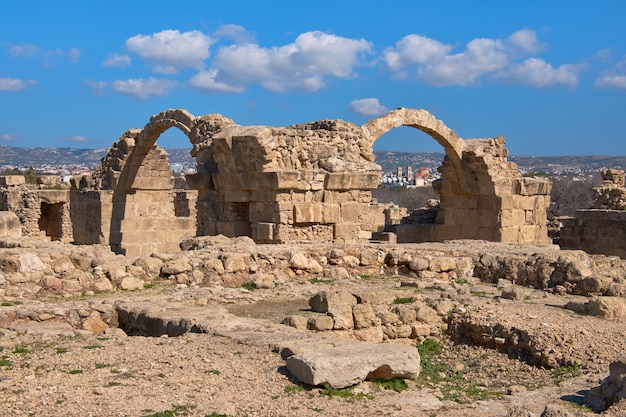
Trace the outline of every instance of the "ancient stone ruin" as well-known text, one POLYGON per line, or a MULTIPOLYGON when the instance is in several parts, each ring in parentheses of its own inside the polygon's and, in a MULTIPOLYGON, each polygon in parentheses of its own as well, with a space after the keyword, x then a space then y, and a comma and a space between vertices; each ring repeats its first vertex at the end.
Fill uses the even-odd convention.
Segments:
POLYGON ((196 117, 184 110, 168 110, 152 117, 143 129, 128 129, 113 145, 93 176, 73 179, 71 190, 53 193, 39 189, 35 192, 12 186, 2 191, 0 210, 16 211, 22 222, 24 236, 44 232, 53 239, 84 244, 107 244, 117 253, 133 256, 178 250, 184 238, 222 234, 229 237, 248 236, 258 243, 315 242, 347 242, 390 238, 384 232, 395 231, 398 242, 419 242, 455 239, 475 239, 523 244, 547 244, 546 211, 550 201, 550 182, 544 179, 522 177, 515 164, 508 161, 503 137, 464 140, 427 111, 399 108, 359 126, 340 120, 325 120, 286 127, 240 126, 230 119, 214 114, 196 117), (401 221, 402 212, 392 205, 376 203, 370 191, 379 186, 382 168, 374 162, 373 145, 384 133, 401 126, 410 126, 427 133, 444 148, 446 155, 440 168, 442 178, 433 185, 441 200, 433 223, 401 221), (176 188, 165 151, 156 145, 159 135, 174 126, 189 138, 197 172, 186 176, 188 189, 176 188))
POLYGON ((575 217, 561 219, 563 226, 560 232, 560 243, 561 248, 581 249, 589 253, 607 254, 626 258, 626 174, 625 170, 605 169, 602 172, 603 183, 598 187, 594 188, 594 207, 589 209, 577 210, 575 217))

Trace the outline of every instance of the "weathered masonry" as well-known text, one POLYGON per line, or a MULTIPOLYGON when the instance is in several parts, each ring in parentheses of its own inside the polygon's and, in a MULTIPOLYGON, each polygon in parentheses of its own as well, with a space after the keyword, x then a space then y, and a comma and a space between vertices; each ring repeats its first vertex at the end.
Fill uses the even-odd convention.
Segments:
POLYGON ((115 142, 93 177, 76 178, 69 194, 70 213, 74 242, 81 244, 108 243, 116 252, 134 256, 178 249, 180 241, 187 237, 222 234, 230 237, 246 235, 261 243, 316 241, 344 242, 368 239, 393 224, 401 242, 441 241, 451 239, 468 239, 537 244, 549 243, 546 225, 546 210, 549 204, 550 183, 546 179, 524 178, 513 163, 508 162, 503 137, 464 140, 427 111, 400 108, 360 126, 340 120, 325 120, 286 127, 240 126, 230 119, 214 114, 196 117, 184 110, 169 110, 152 117, 143 129, 129 129, 115 142), (440 171, 443 177, 434 186, 441 199, 435 224, 402 224, 394 207, 373 201, 371 191, 379 185, 382 169, 374 162, 373 145, 383 134, 399 126, 410 126, 427 133, 444 148, 446 154, 440 171), (175 189, 166 153, 155 144, 163 132, 174 126, 189 138, 198 172, 186 176, 188 189, 175 189))

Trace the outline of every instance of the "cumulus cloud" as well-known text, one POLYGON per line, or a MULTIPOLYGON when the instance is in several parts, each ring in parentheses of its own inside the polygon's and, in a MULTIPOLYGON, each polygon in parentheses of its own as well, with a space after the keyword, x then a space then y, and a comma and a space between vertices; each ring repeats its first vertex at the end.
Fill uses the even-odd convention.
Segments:
POLYGON ((406 36, 396 43, 395 47, 391 48, 386 48, 383 52, 383 60, 392 71, 398 71, 414 64, 424 64, 434 60, 439 60, 446 56, 450 51, 452 47, 430 38, 420 35, 412 34, 406 36))
POLYGON ((122 68, 131 65, 131 60, 130 56, 126 55, 120 55, 116 53, 111 54, 108 58, 101 64, 106 67, 111 67, 122 68))
POLYGON ((557 84, 576 85, 578 81, 577 75, 582 67, 575 65, 564 65, 555 69, 540 58, 531 58, 521 63, 515 62, 526 56, 542 51, 545 47, 537 38, 535 31, 528 29, 523 29, 515 32, 505 39, 476 38, 467 43, 463 51, 454 54, 452 46, 424 36, 414 34, 406 36, 396 43, 394 47, 383 50, 383 61, 394 74, 396 78, 404 78, 411 74, 431 85, 439 86, 456 85, 466 86, 476 83, 485 75, 497 75, 497 78, 512 82, 544 87, 557 84), (538 79, 540 74, 545 75, 544 79, 538 79))
POLYGON ((171 89, 176 85, 176 81, 165 79, 158 79, 151 77, 147 79, 116 80, 111 84, 114 90, 121 94, 141 100, 157 96, 166 96, 171 89))
POLYGON ((535 31, 528 29, 522 29, 512 34, 505 42, 506 47, 512 52, 518 51, 517 52, 529 54, 530 53, 536 53, 542 51, 546 46, 538 41, 535 31))
POLYGON ((36 84, 36 81, 32 80, 23 80, 14 78, 4 77, 0 77, 0 91, 7 91, 14 92, 22 90, 36 84))
POLYGON ((216 77, 218 74, 218 69, 211 69, 213 70, 203 71, 191 78, 190 83, 193 86, 201 90, 214 92, 237 93, 241 92, 246 88, 242 87, 232 86, 222 82, 216 81, 216 77))
POLYGON ((272 91, 281 92, 294 88, 306 91, 316 91, 326 86, 325 77, 349 78, 354 76, 354 67, 360 64, 361 56, 371 51, 371 44, 363 39, 351 39, 316 31, 304 33, 298 36, 294 43, 278 47, 266 48, 250 43, 225 46, 217 51, 210 70, 201 73, 192 79, 191 84, 208 92, 223 91, 240 92, 251 84, 258 83, 263 87, 272 91))
POLYGON ((382 114, 388 112, 388 108, 380 104, 378 98, 366 98, 352 101, 349 105, 349 109, 353 112, 357 114, 368 116, 377 116, 382 114))
POLYGON ((40 48, 33 44, 23 44, 21 45, 16 45, 10 48, 9 52, 11 56, 18 56, 31 57, 35 55, 39 52, 40 48))
POLYGON ((499 73, 496 77, 513 84, 529 85, 535 87, 546 87, 558 85, 563 85, 576 86, 578 83, 578 73, 582 70, 582 66, 578 65, 565 65, 555 68, 550 64, 539 58, 528 58, 523 63, 499 73))
POLYGON ((128 50, 154 63, 153 70, 158 73, 173 74, 185 68, 192 67, 198 69, 202 69, 204 65, 204 60, 209 57, 209 48, 215 42, 212 37, 199 31, 191 31, 182 33, 177 30, 164 30, 150 35, 137 35, 127 39, 126 44, 128 50))
POLYGON ((10 142, 14 141, 18 139, 20 135, 16 134, 10 134, 4 133, 6 134, 2 134, 0 137, 2 140, 3 141, 10 142))
POLYGON ((626 75, 619 75, 614 74, 610 75, 604 75, 597 78, 595 82, 595 86, 601 88, 611 88, 626 89, 626 75))

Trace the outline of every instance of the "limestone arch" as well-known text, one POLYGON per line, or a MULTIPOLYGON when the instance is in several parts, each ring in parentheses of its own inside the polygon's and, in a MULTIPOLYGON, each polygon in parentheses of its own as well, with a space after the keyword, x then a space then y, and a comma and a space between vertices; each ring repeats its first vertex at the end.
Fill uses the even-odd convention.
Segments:
POLYGON ((447 162, 452 165, 456 182, 462 188, 467 189, 468 183, 465 177, 462 162, 465 141, 457 135, 455 131, 446 126, 443 122, 427 111, 422 109, 417 109, 397 108, 377 118, 373 119, 362 125, 364 136, 370 141, 369 146, 373 148, 374 143, 383 135, 395 128, 402 126, 412 127, 421 131, 427 134, 440 144, 444 149, 446 156, 447 162))

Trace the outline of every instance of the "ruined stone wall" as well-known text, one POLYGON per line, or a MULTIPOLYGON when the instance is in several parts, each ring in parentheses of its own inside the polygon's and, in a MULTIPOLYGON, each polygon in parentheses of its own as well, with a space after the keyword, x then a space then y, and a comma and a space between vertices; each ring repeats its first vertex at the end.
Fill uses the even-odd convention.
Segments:
POLYGON ((361 129, 357 126, 340 121, 323 121, 281 128, 233 126, 216 133, 211 137, 211 145, 197 152, 197 160, 216 167, 209 177, 204 174, 204 182, 208 187, 199 187, 198 224, 203 226, 199 234, 223 234, 227 236, 248 235, 259 242, 274 243, 301 241, 350 241, 370 238, 372 231, 382 230, 385 222, 382 205, 372 204, 371 189, 376 188, 380 180, 380 167, 362 156, 372 152, 361 142, 361 129))
POLYGON ((573 249, 581 249, 587 252, 619 256, 626 259, 626 174, 624 170, 606 169, 602 171, 603 183, 598 187, 594 188, 594 209, 578 210, 574 218, 561 218, 563 226, 560 232, 559 244, 562 248, 573 249))

